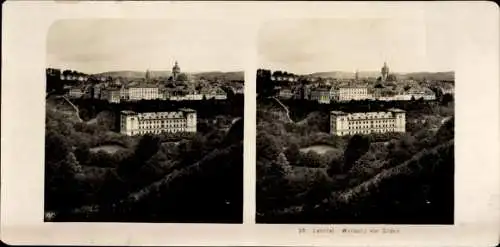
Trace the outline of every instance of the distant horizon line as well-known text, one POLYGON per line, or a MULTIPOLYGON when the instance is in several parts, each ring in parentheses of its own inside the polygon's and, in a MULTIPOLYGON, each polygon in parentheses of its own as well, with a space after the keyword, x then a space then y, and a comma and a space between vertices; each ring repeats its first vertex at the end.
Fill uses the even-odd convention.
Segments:
MULTIPOLYGON (((257 69, 262 69, 269 70, 273 72, 276 71, 280 71, 290 73, 297 75, 310 75, 320 73, 330 73, 337 72, 350 73, 355 74, 356 72, 361 73, 381 73, 381 71, 379 70, 353 70, 355 71, 347 70, 338 70, 320 71, 304 73, 298 73, 292 72, 288 70, 279 69, 259 68, 257 69)), ((450 72, 455 73, 455 70, 451 69, 449 70, 426 70, 404 71, 389 71, 389 74, 401 74, 420 73, 446 73, 450 72)))
MULTIPOLYGON (((62 71, 67 70, 75 71, 86 74, 91 75, 107 73, 118 72, 137 72, 146 73, 147 71, 152 72, 172 72, 172 70, 167 70, 155 69, 151 70, 147 69, 146 70, 132 69, 109 70, 108 70, 100 72, 87 72, 83 70, 74 69, 67 67, 68 68, 63 68, 51 66, 47 66, 46 69, 57 69, 62 71)), ((198 71, 181 71, 181 73, 195 74, 202 73, 218 72, 221 73, 242 72, 246 71, 244 70, 210 70, 202 71, 204 70, 200 70, 198 71)))

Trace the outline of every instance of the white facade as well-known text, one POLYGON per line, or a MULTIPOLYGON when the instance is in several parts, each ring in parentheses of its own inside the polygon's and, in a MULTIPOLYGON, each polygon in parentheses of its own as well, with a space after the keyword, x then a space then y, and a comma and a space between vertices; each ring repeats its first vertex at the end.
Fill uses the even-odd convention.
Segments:
POLYGON ((128 94, 129 100, 133 100, 131 101, 138 100, 153 100, 162 98, 161 96, 160 98, 159 88, 157 87, 131 87, 129 88, 128 89, 128 94))
POLYGON ((68 93, 69 97, 74 98, 78 98, 82 97, 85 93, 84 89, 83 88, 79 88, 77 87, 75 88, 71 88, 68 93))
POLYGON ((179 96, 181 95, 175 96, 170 96, 168 99, 172 101, 192 101, 201 100, 203 99, 203 95, 202 94, 194 93, 190 93, 185 95, 179 96))
POLYGON ((190 93, 184 96, 186 99, 187 100, 201 100, 203 99, 203 95, 196 92, 192 92, 194 93, 190 93))
POLYGON ((359 134, 382 133, 399 132, 404 134, 406 125, 405 118, 405 111, 398 109, 389 109, 388 112, 377 112, 355 113, 347 113, 336 111, 332 111, 330 117, 330 133, 339 136, 359 134))
POLYGON ((214 87, 214 88, 202 90, 202 94, 204 95, 205 99, 213 99, 211 98, 218 100, 225 100, 227 99, 227 95, 225 91, 218 87, 214 87))
POLYGON ((436 100, 436 97, 434 93, 412 93, 410 94, 406 93, 404 94, 400 94, 392 96, 384 97, 380 97, 376 98, 377 100, 384 101, 409 101, 413 99, 417 100, 422 98, 424 100, 436 100))
POLYGON ((283 88, 279 90, 279 96, 277 97, 284 99, 289 99, 293 97, 293 93, 291 89, 285 88, 283 88))
POLYGON ((174 112, 158 112, 138 113, 131 111, 122 111, 120 118, 120 133, 126 135, 131 136, 149 134, 158 134, 167 132, 170 133, 177 133, 181 132, 196 133, 197 119, 196 111, 184 108, 174 112))
POLYGON ((337 89, 332 87, 330 91, 330 98, 335 101, 340 101, 361 100, 369 99, 368 90, 366 87, 342 87, 337 89))

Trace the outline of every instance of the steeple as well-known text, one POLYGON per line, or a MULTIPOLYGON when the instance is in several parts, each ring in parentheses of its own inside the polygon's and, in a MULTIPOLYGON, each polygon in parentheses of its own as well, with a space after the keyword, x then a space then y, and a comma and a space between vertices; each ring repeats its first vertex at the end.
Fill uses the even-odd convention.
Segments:
POLYGON ((146 81, 149 81, 150 79, 150 73, 149 68, 147 71, 146 69, 145 77, 146 81))
POLYGON ((384 65, 381 70, 381 75, 382 75, 381 77, 382 81, 386 81, 387 78, 389 74, 389 67, 388 67, 386 62, 384 62, 384 65))
POLYGON ((359 72, 357 68, 355 74, 355 79, 356 81, 359 80, 359 72))
POLYGON ((177 61, 175 61, 175 63, 172 69, 172 76, 173 80, 176 80, 178 75, 179 75, 181 71, 177 61))

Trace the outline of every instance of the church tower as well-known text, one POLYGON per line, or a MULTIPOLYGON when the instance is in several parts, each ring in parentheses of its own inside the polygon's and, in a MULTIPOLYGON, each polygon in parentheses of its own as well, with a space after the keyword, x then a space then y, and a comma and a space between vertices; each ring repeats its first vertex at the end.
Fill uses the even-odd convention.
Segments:
POLYGON ((384 66, 382 67, 381 72, 382 76, 381 77, 382 81, 386 81, 389 74, 389 67, 388 67, 386 62, 384 62, 384 66))
POLYGON ((360 71, 356 70, 355 75, 355 80, 358 81, 359 79, 359 72, 360 71))
POLYGON ((175 61, 174 67, 172 69, 172 79, 175 81, 176 80, 178 75, 179 75, 181 71, 177 61, 175 61))
POLYGON ((150 79, 150 71, 148 70, 146 70, 145 77, 146 81, 149 81, 150 79))

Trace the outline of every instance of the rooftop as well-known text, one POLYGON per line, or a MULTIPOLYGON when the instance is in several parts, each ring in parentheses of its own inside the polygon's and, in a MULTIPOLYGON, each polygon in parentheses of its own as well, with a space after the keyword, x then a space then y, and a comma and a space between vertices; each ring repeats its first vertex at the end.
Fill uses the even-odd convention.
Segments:
POLYGON ((399 109, 395 108, 392 108, 388 109, 388 111, 395 112, 404 112, 406 111, 399 109))
POLYGON ((158 88, 158 85, 144 84, 136 84, 138 85, 128 86, 128 88, 158 88))
POLYGON ((404 113, 405 111, 400 109, 392 108, 391 108, 386 111, 388 112, 358 112, 348 113, 340 111, 331 111, 331 115, 337 115, 335 116, 342 115, 347 115, 355 117, 367 116, 371 116, 387 114, 391 112, 399 112, 404 113))
POLYGON ((121 114, 128 115, 132 115, 137 114, 133 111, 128 110, 125 110, 121 111, 121 114))
POLYGON ((340 111, 331 111, 331 115, 337 115, 335 116, 342 115, 347 115, 347 113, 340 111))
POLYGON ((195 114, 196 111, 192 109, 188 108, 181 108, 178 110, 185 112, 189 112, 193 113, 194 112, 195 114))

